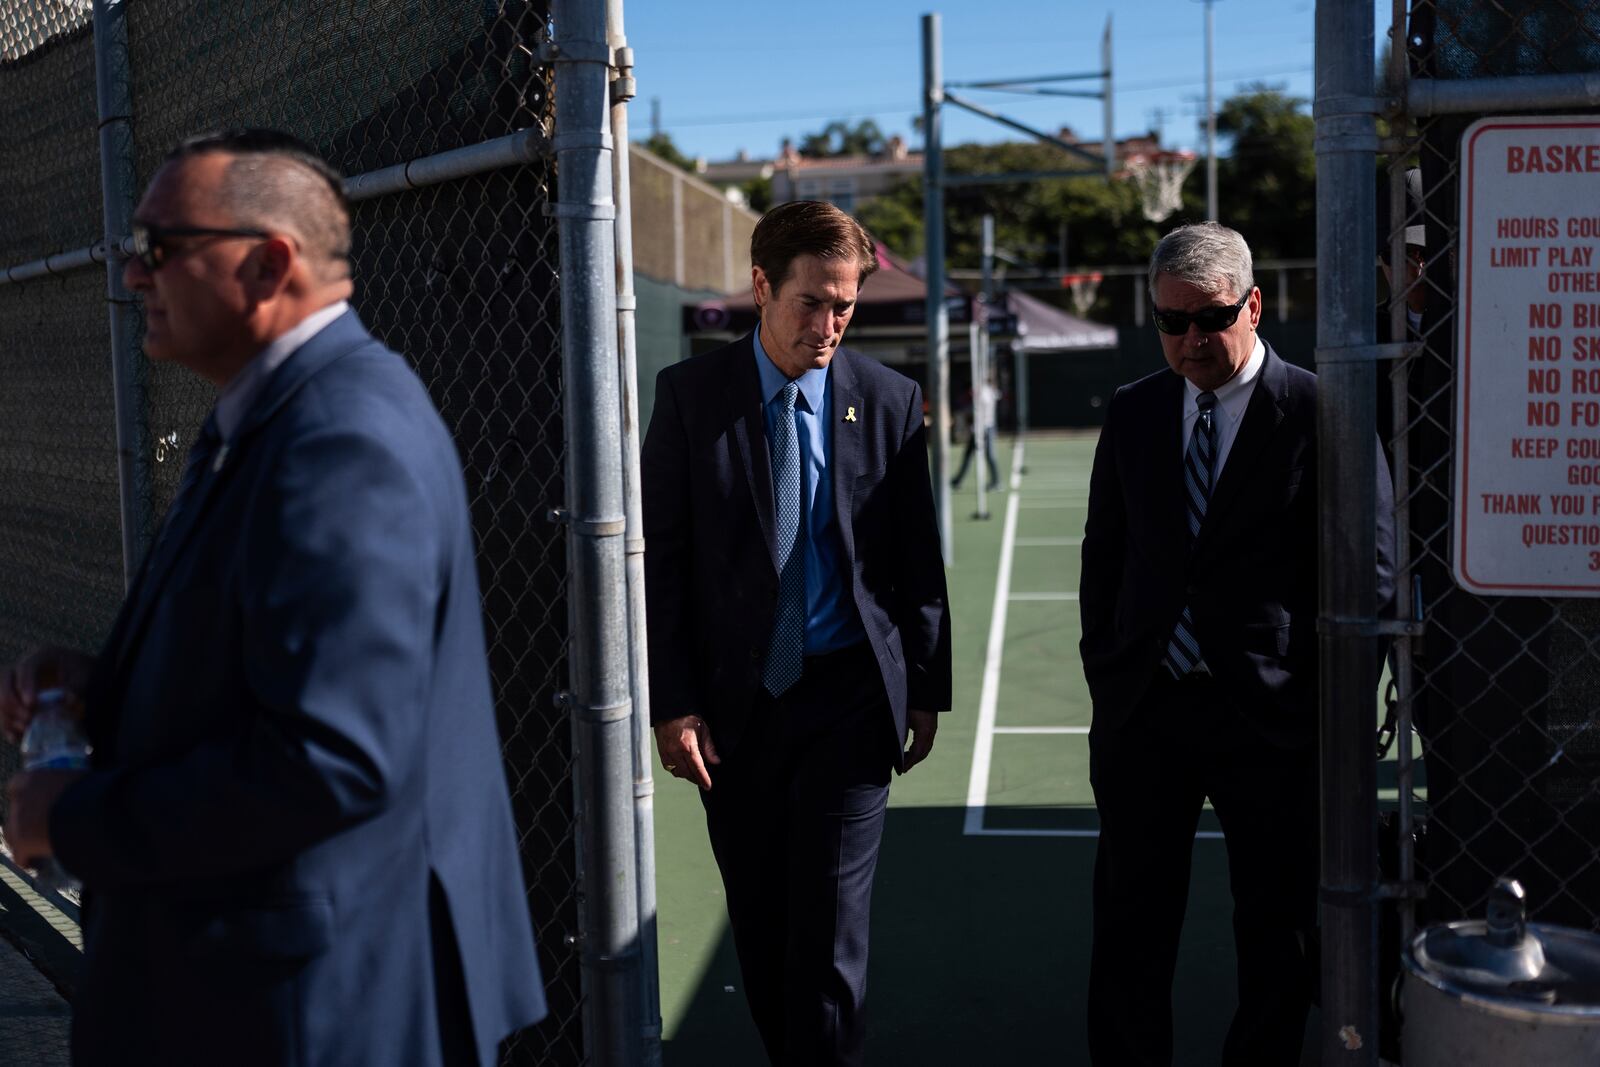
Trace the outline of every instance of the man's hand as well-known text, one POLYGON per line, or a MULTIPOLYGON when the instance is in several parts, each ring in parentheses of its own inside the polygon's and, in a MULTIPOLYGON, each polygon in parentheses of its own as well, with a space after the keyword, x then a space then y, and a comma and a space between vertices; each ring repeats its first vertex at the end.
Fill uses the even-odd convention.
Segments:
POLYGON ((14 744, 18 743, 32 718, 37 693, 40 688, 60 687, 81 698, 93 664, 93 658, 76 650, 60 647, 43 647, 30 652, 0 676, 0 732, 14 744))
POLYGON ((720 764, 720 758, 717 754, 708 725, 697 715, 687 715, 656 725, 654 729, 658 749, 664 769, 675 777, 683 778, 697 784, 704 790, 710 790, 713 784, 706 764, 720 764))
POLYGON ((904 755, 903 766, 898 773, 907 773, 930 754, 938 727, 938 713, 911 709, 907 709, 907 722, 910 742, 904 755))
POLYGON ((19 771, 7 784, 9 811, 5 827, 6 839, 17 861, 25 867, 36 867, 39 861, 53 855, 49 834, 49 814, 60 794, 87 772, 64 770, 19 771))

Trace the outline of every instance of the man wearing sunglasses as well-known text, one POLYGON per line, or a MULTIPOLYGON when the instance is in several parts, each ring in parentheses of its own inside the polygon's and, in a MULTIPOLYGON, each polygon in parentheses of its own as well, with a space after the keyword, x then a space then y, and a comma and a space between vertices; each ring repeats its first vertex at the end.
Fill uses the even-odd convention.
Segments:
MULTIPOLYGON (((1227 843, 1238 967, 1238 1004, 1220 1059, 1228 1064, 1298 1064, 1315 971, 1307 948, 1315 926, 1318 876, 1317 643, 1318 544, 1315 375, 1284 362, 1256 333, 1263 306, 1246 241, 1235 231, 1210 221, 1169 232, 1152 255, 1147 281, 1168 368, 1120 389, 1112 399, 1095 455, 1082 551, 1080 651, 1092 699, 1091 778, 1101 822, 1096 861, 1088 1011, 1091 1058, 1098 1066, 1172 1063, 1171 987, 1188 891, 1191 853, 1204 802, 1210 800, 1227 843)), ((1391 484, 1379 462, 1379 602, 1387 600, 1392 582, 1391 484)))
POLYGON ((451 436, 407 363, 371 336, 350 307, 350 217, 339 175, 292 137, 258 129, 197 137, 170 153, 138 207, 125 282, 144 302, 147 356, 180 365, 219 387, 162 526, 98 657, 42 649, 0 676, 0 724, 14 741, 27 725, 41 683, 74 690, 93 746, 90 770, 21 773, 11 781, 7 840, 24 863, 52 855, 85 885, 84 972, 74 1000, 74 1063, 492 1064, 500 1038, 544 1015, 543 996, 494 719, 465 486, 451 436))

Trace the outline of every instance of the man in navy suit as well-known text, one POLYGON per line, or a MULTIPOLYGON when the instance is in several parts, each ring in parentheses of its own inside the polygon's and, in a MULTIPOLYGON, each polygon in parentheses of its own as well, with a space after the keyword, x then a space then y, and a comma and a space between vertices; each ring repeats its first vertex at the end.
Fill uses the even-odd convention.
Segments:
POLYGON ((368 333, 348 306, 350 222, 338 175, 304 146, 274 131, 237 131, 189 140, 169 155, 137 209, 126 283, 144 298, 147 355, 186 367, 220 387, 171 509, 102 651, 93 659, 58 648, 33 654, 6 676, 0 702, 8 735, 21 734, 42 674, 80 693, 94 750, 89 772, 38 771, 13 779, 7 839, 23 861, 52 855, 86 885, 85 968, 74 1006, 73 1049, 77 1064, 494 1064, 500 1038, 543 1017, 544 1002, 494 720, 465 487, 451 437, 410 368, 368 333))
POLYGON ((753 288, 761 319, 752 335, 662 371, 642 459, 652 718, 664 769, 700 786, 750 1010, 773 1063, 806 1066, 862 1063, 870 895, 892 771, 907 772, 931 751, 939 712, 951 707, 951 659, 945 584, 928 471, 921 394, 914 382, 840 345, 862 282, 877 266, 872 242, 852 218, 827 203, 800 201, 774 208, 752 236, 753 288))
MULTIPOLYGON (((1149 287, 1169 368, 1116 392, 1096 449, 1082 553, 1080 650, 1093 703, 1091 778, 1101 823, 1093 887, 1094 915, 1088 1010, 1090 1057, 1098 1065, 1169 1065, 1172 1057, 1171 986, 1188 891, 1191 849, 1204 800, 1211 800, 1226 841, 1233 898, 1239 1001, 1220 1061, 1229 1065, 1298 1063, 1314 974, 1306 949, 1315 927, 1318 877, 1317 642, 1318 546, 1316 376, 1286 363, 1256 334, 1262 301, 1243 236, 1214 222, 1177 228, 1160 242, 1149 265, 1149 287)), ((1387 601, 1392 583, 1392 497, 1387 470, 1378 456, 1378 601, 1387 601)))

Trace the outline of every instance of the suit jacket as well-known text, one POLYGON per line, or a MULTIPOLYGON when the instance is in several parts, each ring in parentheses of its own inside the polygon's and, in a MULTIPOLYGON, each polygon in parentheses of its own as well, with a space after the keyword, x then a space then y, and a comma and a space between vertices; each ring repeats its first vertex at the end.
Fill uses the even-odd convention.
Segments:
POLYGON ((86 699, 95 770, 64 793, 51 815, 51 839, 63 864, 86 883, 85 971, 74 1009, 74 1061, 81 1064, 439 1064, 441 1039, 471 1043, 492 1064, 500 1037, 543 1016, 543 996, 493 712, 466 495, 454 444, 416 376, 347 313, 313 338, 268 380, 225 454, 205 474, 152 553, 101 654, 86 699), (441 973, 465 984, 472 1034, 441 1034, 435 987, 441 973))
MULTIPOLYGON (((652 719, 658 723, 693 713, 705 718, 720 749, 733 751, 755 698, 777 607, 778 575, 771 465, 753 345, 749 335, 729 345, 664 369, 658 377, 654 412, 641 454, 652 719)), ((839 534, 853 600, 879 667, 902 750, 906 735, 906 709, 947 711, 951 700, 951 652, 944 572, 930 484, 920 388, 913 381, 850 349, 837 349, 827 379, 833 400, 831 469, 839 534)))
MULTIPOLYGON (((1095 454, 1082 552, 1080 651, 1099 729, 1124 723, 1160 669, 1168 640, 1186 603, 1191 609, 1205 662, 1261 735, 1282 746, 1304 747, 1316 736, 1318 567, 1316 376, 1282 361, 1268 344, 1265 360, 1192 550, 1188 543, 1182 475, 1184 379, 1166 369, 1119 389, 1113 397, 1095 454)), ((1380 451, 1377 483, 1378 603, 1388 602, 1393 583, 1392 489, 1380 451)))

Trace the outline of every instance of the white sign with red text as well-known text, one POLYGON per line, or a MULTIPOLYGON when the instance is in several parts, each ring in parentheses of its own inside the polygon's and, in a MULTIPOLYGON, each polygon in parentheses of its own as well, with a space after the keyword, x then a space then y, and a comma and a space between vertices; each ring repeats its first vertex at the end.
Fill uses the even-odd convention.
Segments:
POLYGON ((1472 124, 1462 136, 1455 476, 1453 563, 1456 581, 1469 592, 1501 596, 1600 596, 1600 116, 1487 117, 1472 124))

